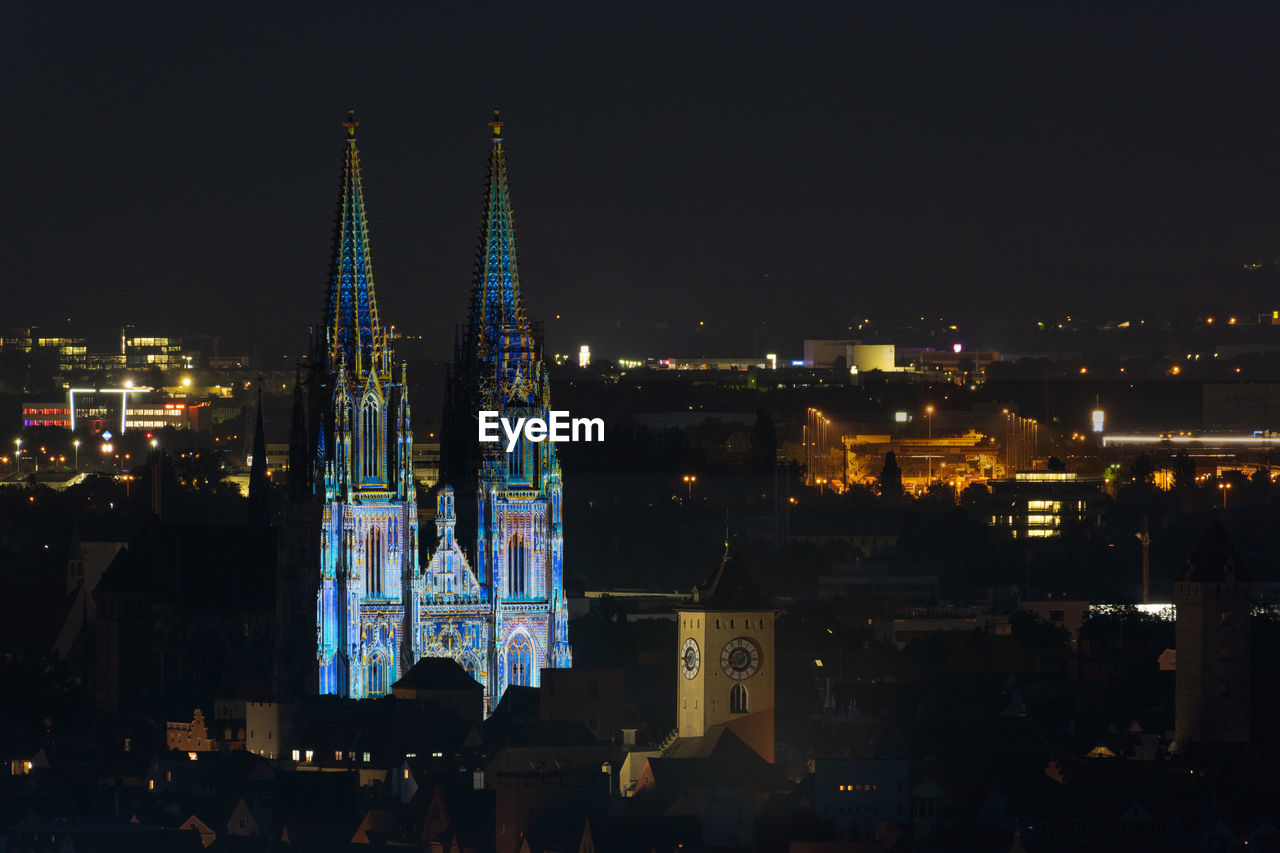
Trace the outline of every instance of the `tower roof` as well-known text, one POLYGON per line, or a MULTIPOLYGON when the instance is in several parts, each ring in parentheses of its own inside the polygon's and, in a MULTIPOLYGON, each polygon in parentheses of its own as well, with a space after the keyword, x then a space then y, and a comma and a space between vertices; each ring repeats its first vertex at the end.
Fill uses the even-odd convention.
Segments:
POLYGON ((1246 583, 1251 580, 1220 521, 1213 519, 1188 557, 1186 568, 1178 575, 1177 581, 1200 583, 1246 583))
POLYGON ((356 132, 359 124, 350 109, 344 124, 347 134, 344 147, 344 159, 325 319, 326 346, 330 371, 343 361, 357 369, 374 365, 383 347, 383 337, 378 321, 371 254, 356 132))
POLYGON ((477 258, 474 276, 468 328, 469 344, 481 362, 495 364, 521 351, 531 349, 530 330, 520 293, 514 221, 510 195, 503 135, 504 124, 499 110, 495 109, 490 124, 490 150, 477 258))
POLYGON ((770 611, 774 609, 772 602, 759 586, 740 558, 734 555, 722 561, 718 569, 704 586, 695 588, 693 606, 682 609, 700 609, 712 611, 770 611))

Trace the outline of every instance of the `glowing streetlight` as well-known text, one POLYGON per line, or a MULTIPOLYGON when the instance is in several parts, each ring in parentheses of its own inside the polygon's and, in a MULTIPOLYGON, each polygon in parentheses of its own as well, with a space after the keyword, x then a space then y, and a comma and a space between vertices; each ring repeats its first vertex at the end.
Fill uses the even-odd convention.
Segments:
POLYGON ((1231 487, 1231 483, 1219 483, 1218 488, 1222 491, 1223 505, 1224 510, 1227 506, 1227 499, 1228 491, 1231 487))
POLYGON ((78 462, 78 454, 81 441, 79 438, 73 440, 73 444, 75 451, 75 468, 77 472, 79 471, 78 462))
MULTIPOLYGON (((928 437, 931 443, 932 431, 932 415, 934 411, 934 406, 930 404, 926 406, 925 411, 927 416, 928 428, 928 437)), ((926 453, 928 464, 927 484, 932 482, 932 458, 931 449, 926 449, 926 453)))
POLYGON ((22 438, 15 439, 15 457, 16 473, 20 475, 21 469, 20 470, 21 457, 21 450, 22 438))
POLYGON ((693 485, 697 479, 695 475, 684 475, 682 479, 687 484, 688 490, 688 497, 691 499, 693 485))

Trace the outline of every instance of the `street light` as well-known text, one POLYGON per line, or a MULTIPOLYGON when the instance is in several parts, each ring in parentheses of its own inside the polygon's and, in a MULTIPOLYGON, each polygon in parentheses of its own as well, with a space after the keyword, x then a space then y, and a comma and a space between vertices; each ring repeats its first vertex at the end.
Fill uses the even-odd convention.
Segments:
POLYGON ((78 464, 78 453, 81 442, 79 438, 73 440, 73 444, 75 451, 75 468, 78 474, 79 469, 78 464))
POLYGON ((1228 491, 1231 487, 1231 483, 1219 483, 1218 488, 1222 491, 1223 503, 1223 509, 1227 508, 1227 497, 1228 491))
MULTIPOLYGON (((932 416, 934 409, 934 405, 927 405, 925 409, 927 417, 928 427, 928 437, 931 444, 932 432, 932 416)), ((926 453, 928 464, 928 473, 926 486, 932 482, 932 459, 931 448, 926 448, 926 453)))
POLYGON ((697 480, 696 475, 683 475, 683 481, 688 485, 688 495, 691 500, 693 483, 697 480))

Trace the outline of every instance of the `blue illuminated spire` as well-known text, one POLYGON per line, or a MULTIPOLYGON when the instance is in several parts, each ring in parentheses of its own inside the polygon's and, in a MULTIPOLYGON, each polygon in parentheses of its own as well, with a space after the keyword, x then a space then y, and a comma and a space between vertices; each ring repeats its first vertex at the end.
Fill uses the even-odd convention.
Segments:
POLYGON ((475 271, 468 329, 469 345, 475 348, 474 356, 491 370, 500 369, 500 364, 514 356, 518 358, 533 349, 530 330, 520 295, 514 220, 511 204, 500 112, 495 108, 491 123, 491 144, 479 246, 475 271))
POLYGON ((374 291, 374 283, 356 132, 358 125, 353 110, 349 110, 344 126, 348 134, 345 147, 342 185, 339 198, 333 258, 325 319, 326 348, 331 372, 343 360, 358 373, 377 365, 385 343, 379 324, 374 291))

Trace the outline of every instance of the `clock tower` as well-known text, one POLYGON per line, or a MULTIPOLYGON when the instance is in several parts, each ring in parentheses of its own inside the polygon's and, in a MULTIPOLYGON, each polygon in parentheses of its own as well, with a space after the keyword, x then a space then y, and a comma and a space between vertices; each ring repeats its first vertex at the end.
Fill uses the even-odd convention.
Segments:
POLYGON ((774 761, 774 714, 775 676, 774 610, 738 558, 725 560, 706 587, 694 588, 694 601, 678 610, 677 710, 678 734, 681 738, 701 737, 713 726, 723 724, 769 761, 774 761))

